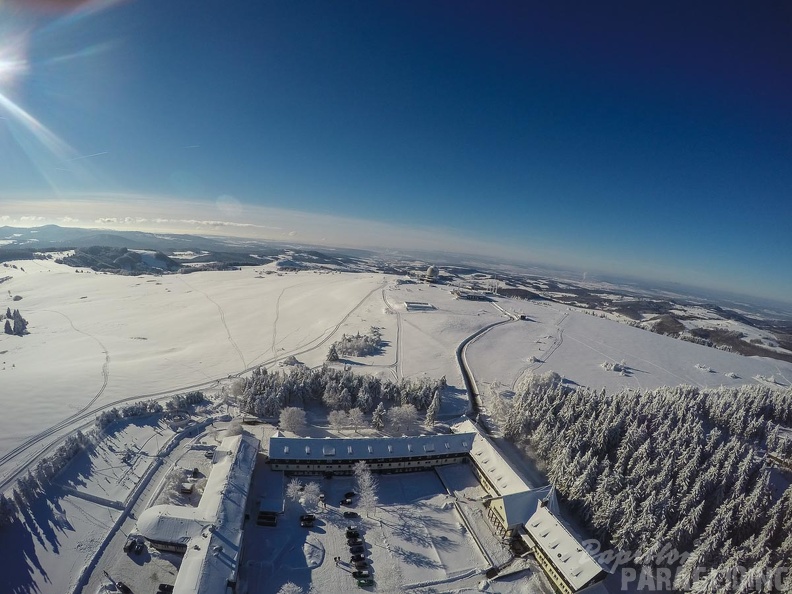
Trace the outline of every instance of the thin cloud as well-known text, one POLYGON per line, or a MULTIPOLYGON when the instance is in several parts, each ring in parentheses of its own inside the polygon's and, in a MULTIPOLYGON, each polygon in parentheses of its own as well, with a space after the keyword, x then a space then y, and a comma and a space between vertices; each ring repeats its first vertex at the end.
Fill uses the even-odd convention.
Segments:
POLYGON ((66 160, 69 162, 85 159, 91 158, 108 154, 110 153, 107 151, 102 151, 104 152, 92 153, 94 154, 83 155, 68 159, 66 160))

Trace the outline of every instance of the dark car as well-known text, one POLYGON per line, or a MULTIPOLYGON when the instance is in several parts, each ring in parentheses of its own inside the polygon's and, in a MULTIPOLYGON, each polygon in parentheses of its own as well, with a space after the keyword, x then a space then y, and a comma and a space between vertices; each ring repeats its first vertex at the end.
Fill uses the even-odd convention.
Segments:
POLYGON ((129 552, 134 547, 136 543, 136 539, 132 536, 129 536, 125 542, 123 549, 124 552, 129 552))
POLYGON ((353 511, 344 511, 342 515, 346 518, 355 518, 359 517, 358 513, 357 513, 353 511))
POLYGON ((116 586, 119 592, 123 594, 132 594, 132 590, 123 582, 122 581, 118 581, 117 583, 116 581, 116 586))
POLYGON ((358 587, 365 587, 372 586, 374 585, 374 581, 372 579, 368 578, 361 578, 357 580, 358 587))
POLYGON ((366 560, 362 560, 354 563, 354 567, 359 570, 367 570, 368 568, 368 563, 366 560))
POLYGON ((364 545, 362 539, 358 538, 348 538, 347 541, 347 545, 351 547, 352 546, 364 545))
POLYGON ((340 500, 340 505, 343 506, 347 506, 352 504, 352 503, 351 499, 347 498, 340 500))
POLYGON ((352 571, 352 576, 357 579, 362 578, 369 578, 371 573, 367 570, 358 570, 353 572, 352 571))
POLYGON ((358 538, 360 537, 360 533, 356 530, 347 530, 346 533, 346 537, 347 539, 358 538))
POLYGON ((307 528, 311 528, 314 526, 314 522, 309 520, 304 520, 300 522, 300 526, 303 527, 307 528))
POLYGON ((350 561, 352 563, 354 563, 365 560, 365 557, 361 554, 356 554, 351 556, 350 561))
POLYGON ((352 491, 345 493, 345 498, 350 499, 356 496, 356 493, 352 491))
POLYGON ((302 522, 307 521, 311 522, 315 521, 315 515, 313 514, 304 514, 300 516, 300 521, 302 522))
POLYGON ((158 588, 158 592, 159 592, 163 594, 169 594, 173 592, 174 588, 174 586, 172 585, 161 583, 158 588))
POLYGON ((349 551, 353 554, 362 553, 366 550, 365 549, 362 545, 355 545, 349 547, 349 551))
POLYGON ((137 539, 134 545, 134 553, 136 554, 140 554, 142 553, 144 548, 144 544, 142 539, 137 539))

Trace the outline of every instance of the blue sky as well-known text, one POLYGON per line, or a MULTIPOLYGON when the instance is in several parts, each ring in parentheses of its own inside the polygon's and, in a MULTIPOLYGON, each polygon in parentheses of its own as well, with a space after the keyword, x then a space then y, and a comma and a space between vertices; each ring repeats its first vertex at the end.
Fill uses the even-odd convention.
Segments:
POLYGON ((104 218, 135 217, 136 197, 182 213, 200 202, 208 218, 258 223, 310 242, 338 238, 354 245, 354 227, 375 220, 383 246, 414 242, 411 227, 440 239, 453 249, 488 252, 526 261, 684 282, 789 300, 792 295, 792 116, 792 9, 786 2, 718 3, 375 2, 131 1, 86 5, 73 12, 30 11, 31 2, 0 4, 0 191, 0 217, 13 200, 18 217, 46 201, 53 216, 74 217, 78 197, 82 222, 104 218), (286 210, 315 215, 314 225, 272 224, 286 210), (343 219, 355 221, 335 236, 329 227, 343 219))

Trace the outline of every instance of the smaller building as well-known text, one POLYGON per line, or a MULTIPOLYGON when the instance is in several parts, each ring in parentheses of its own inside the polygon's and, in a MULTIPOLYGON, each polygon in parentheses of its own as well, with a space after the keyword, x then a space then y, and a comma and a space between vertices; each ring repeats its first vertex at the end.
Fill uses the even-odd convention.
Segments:
POLYGON ((235 591, 239 559, 241 554, 243 525, 247 498, 258 453, 259 441, 247 434, 225 438, 215 452, 211 471, 198 506, 155 505, 142 512, 137 522, 137 531, 155 548, 184 555, 174 586, 173 594, 227 593, 235 591))
POLYGON ((559 515, 543 502, 539 502, 535 512, 525 525, 524 529, 520 531, 520 535, 558 591, 564 594, 573 594, 592 584, 605 576, 605 571, 586 550, 568 525, 560 519, 559 515))

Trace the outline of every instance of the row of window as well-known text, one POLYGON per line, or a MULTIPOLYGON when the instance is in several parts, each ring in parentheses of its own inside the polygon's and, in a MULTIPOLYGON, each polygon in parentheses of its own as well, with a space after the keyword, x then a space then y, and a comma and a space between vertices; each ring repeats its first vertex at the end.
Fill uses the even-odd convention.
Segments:
MULTIPOLYGON (((337 462, 319 461, 297 461, 271 460, 271 465, 274 470, 289 469, 296 469, 323 471, 348 469, 355 464, 352 462, 341 464, 337 462)), ((383 461, 371 461, 369 465, 375 469, 407 468, 418 466, 430 466, 442 463, 450 463, 463 461, 464 457, 458 455, 456 456, 439 456, 430 458, 426 457, 418 458, 403 462, 383 461)))
MULTIPOLYGON (((348 464, 356 464, 359 460, 340 461, 336 460, 304 460, 278 459, 270 458, 271 465, 296 464, 331 465, 348 464)), ((412 462, 428 460, 437 460, 460 459, 466 457, 466 454, 456 453, 450 454, 443 454, 428 456, 418 456, 401 459, 405 461, 400 463, 408 464, 412 462)), ((375 459, 366 459, 365 461, 372 465, 377 464, 392 463, 399 458, 377 458, 375 459)))
MULTIPOLYGON (((435 443, 426 443, 419 447, 415 447, 411 442, 406 445, 408 452, 418 451, 421 449, 428 453, 436 451, 435 443)), ((327 444, 320 447, 324 456, 333 456, 336 454, 337 446, 327 444)), ((311 445, 303 445, 305 454, 310 455, 312 450, 311 445)), ((366 445, 365 448, 369 454, 374 454, 374 445, 366 445)), ((346 445, 347 455, 353 455, 354 451, 352 445, 346 445)), ((290 454, 290 445, 284 445, 282 448, 284 454, 290 454)), ((465 450, 469 450, 469 444, 467 440, 462 440, 462 446, 465 450)), ((451 451, 452 447, 451 442, 444 442, 444 446, 447 451, 451 451)), ((391 443, 386 445, 389 454, 394 452, 394 447, 391 443)))

